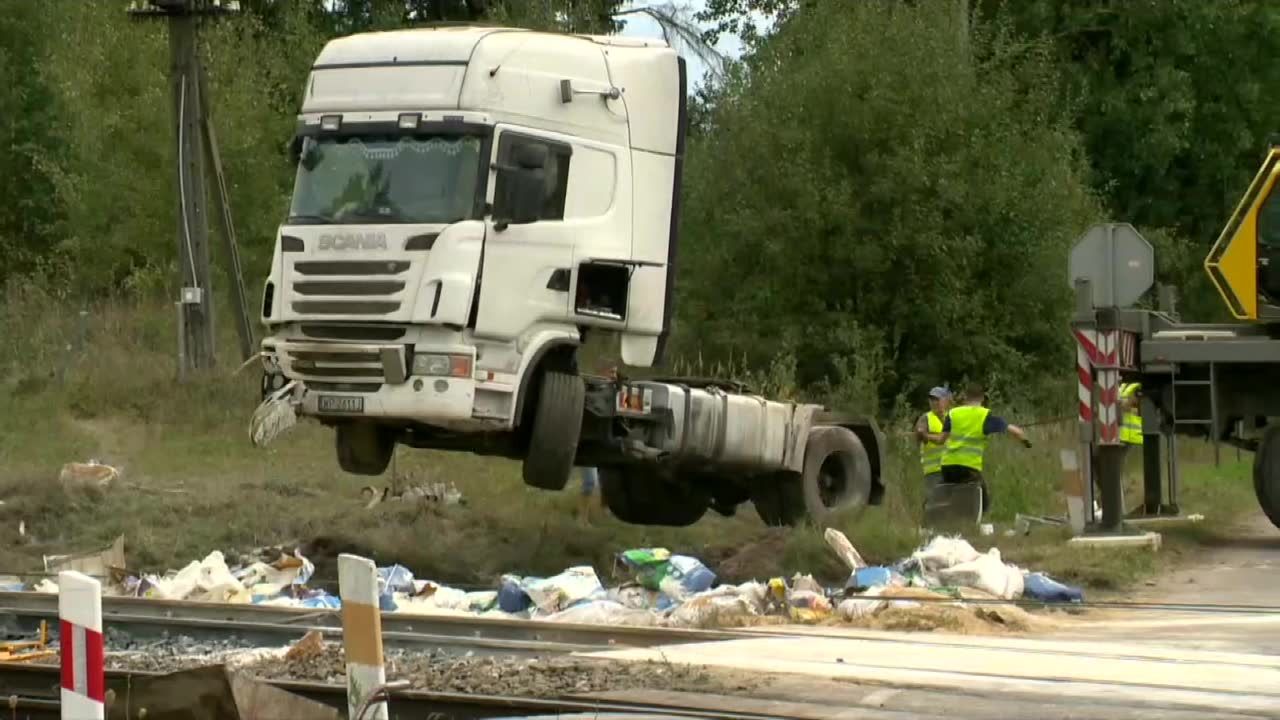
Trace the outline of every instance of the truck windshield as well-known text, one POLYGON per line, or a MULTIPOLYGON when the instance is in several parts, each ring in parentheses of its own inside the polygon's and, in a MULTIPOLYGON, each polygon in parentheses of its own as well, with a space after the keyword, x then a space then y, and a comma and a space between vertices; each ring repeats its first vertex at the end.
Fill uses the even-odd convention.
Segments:
POLYGON ((476 213, 481 141, 477 136, 444 135, 436 136, 388 136, 305 138, 301 149, 289 219, 291 223, 325 224, 330 223, 447 224, 470 218, 476 213))

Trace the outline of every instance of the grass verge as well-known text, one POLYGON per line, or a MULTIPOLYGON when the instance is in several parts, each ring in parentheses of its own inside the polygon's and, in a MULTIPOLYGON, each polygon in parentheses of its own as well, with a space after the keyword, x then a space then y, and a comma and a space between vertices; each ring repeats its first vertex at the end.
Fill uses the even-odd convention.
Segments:
MULTIPOLYGON (((845 572, 816 529, 768 530, 747 504, 731 519, 710 514, 693 528, 677 529, 626 526, 602 514, 589 528, 576 523, 576 488, 552 494, 523 487, 516 463, 461 454, 399 450, 394 478, 361 478, 341 473, 334 460, 331 433, 305 422, 264 451, 248 444, 246 422, 257 398, 257 369, 232 376, 233 363, 180 386, 173 383, 172 332, 164 306, 104 305, 90 312, 82 345, 79 315, 46 298, 13 297, 0 312, 0 333, 12 340, 0 350, 0 367, 5 370, 0 417, 0 574, 40 570, 42 555, 94 549, 123 534, 133 570, 160 571, 181 566, 214 550, 233 551, 275 544, 295 544, 314 557, 324 577, 336 552, 356 551, 383 563, 401 562, 423 577, 465 585, 491 585, 500 573, 549 574, 578 563, 611 568, 615 552, 631 547, 659 545, 701 557, 727 581, 808 572, 828 582, 842 582, 845 572), (365 510, 362 486, 411 485, 429 481, 453 483, 464 493, 465 505, 443 507, 394 501, 365 510), (124 469, 123 481, 100 498, 65 492, 55 480, 62 463, 95 458, 124 469)), ((1008 560, 1093 588, 1119 588, 1144 578, 1192 552, 1212 534, 1208 523, 1169 531, 1166 551, 1099 551, 1068 547, 1059 533, 974 539, 979 547, 997 543, 1008 560)), ((834 522, 870 562, 893 562, 919 545, 920 479, 914 448, 891 433, 885 505, 840 517, 834 522)), ((1006 526, 1017 513, 1060 514, 1058 450, 1073 441, 1065 429, 1036 428, 1031 451, 996 438, 987 460, 995 501, 991 519, 1006 526)), ((1212 467, 1202 447, 1186 443, 1182 506, 1218 522, 1254 509, 1247 457, 1212 467)))

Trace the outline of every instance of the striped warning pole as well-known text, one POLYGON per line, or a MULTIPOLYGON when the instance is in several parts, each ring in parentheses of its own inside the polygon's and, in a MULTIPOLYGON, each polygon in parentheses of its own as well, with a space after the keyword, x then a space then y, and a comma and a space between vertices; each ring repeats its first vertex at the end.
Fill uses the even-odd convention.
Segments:
POLYGON ((105 703, 104 642, 102 625, 101 586, 98 580, 74 571, 65 571, 58 574, 59 597, 58 602, 60 625, 59 642, 61 666, 61 717, 65 720, 99 720, 105 717, 105 703))
MULTIPOLYGON (((376 566, 372 561, 355 555, 341 554, 338 560, 340 593, 342 605, 343 638, 346 666, 349 717, 357 720, 357 713, 371 695, 385 684, 385 676, 378 597, 378 578, 376 566)), ((365 720, 388 720, 388 710, 386 702, 378 702, 367 709, 364 715, 365 720)))

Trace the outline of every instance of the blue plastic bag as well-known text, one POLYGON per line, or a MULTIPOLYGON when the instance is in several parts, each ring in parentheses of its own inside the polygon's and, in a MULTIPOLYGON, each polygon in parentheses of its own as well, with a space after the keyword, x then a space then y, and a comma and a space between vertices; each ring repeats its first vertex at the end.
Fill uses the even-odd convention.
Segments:
POLYGON ((1047 602, 1082 602, 1084 598, 1083 590, 1060 583, 1041 573, 1028 573, 1024 578, 1024 597, 1047 602))
POLYGON ((852 573, 846 585, 846 589, 859 591, 874 587, 904 584, 902 577, 892 568, 880 566, 862 567, 852 573))
POLYGON ((415 592, 413 573, 401 565, 397 564, 392 566, 379 568, 377 570, 380 583, 386 592, 401 592, 411 594, 415 592))
POLYGON ((341 601, 339 597, 328 594, 323 592, 300 600, 300 606, 305 608, 320 609, 341 609, 341 601))
POLYGON ((497 598, 497 604, 500 610, 509 613, 519 613, 528 610, 532 604, 532 600, 522 586, 523 580, 519 577, 505 574, 500 580, 500 585, 497 598))
POLYGON ((690 556, 675 555, 670 558, 669 576, 675 578, 683 590, 690 595, 705 591, 711 588, 717 576, 700 561, 690 556))

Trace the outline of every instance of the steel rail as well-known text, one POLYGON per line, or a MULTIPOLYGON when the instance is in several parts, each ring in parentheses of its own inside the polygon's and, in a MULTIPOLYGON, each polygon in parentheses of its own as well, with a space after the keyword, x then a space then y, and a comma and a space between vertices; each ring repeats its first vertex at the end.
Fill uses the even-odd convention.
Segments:
MULTIPOLYGON (((383 611, 381 621, 385 638, 412 640, 419 636, 440 644, 454 644, 465 639, 467 646, 482 646, 475 640, 526 643, 534 649, 544 644, 566 651, 607 647, 650 647, 659 645, 734 639, 746 636, 742 631, 704 630, 659 627, 580 624, 460 615, 415 615, 383 611)), ((103 627, 150 625, 160 629, 186 627, 194 631, 216 629, 219 623, 230 623, 247 631, 261 629, 275 637, 300 637, 309 630, 341 632, 341 611, 240 604, 212 603, 109 596, 103 598, 103 627)), ((0 619, 8 615, 26 624, 21 628, 32 632, 40 620, 54 620, 57 615, 57 595, 44 593, 0 592, 0 619)))

